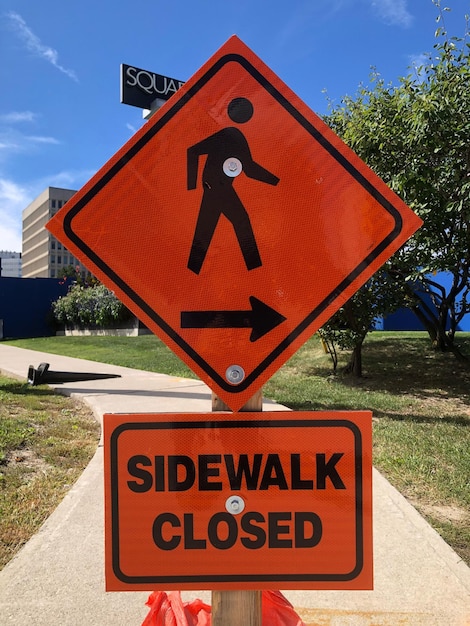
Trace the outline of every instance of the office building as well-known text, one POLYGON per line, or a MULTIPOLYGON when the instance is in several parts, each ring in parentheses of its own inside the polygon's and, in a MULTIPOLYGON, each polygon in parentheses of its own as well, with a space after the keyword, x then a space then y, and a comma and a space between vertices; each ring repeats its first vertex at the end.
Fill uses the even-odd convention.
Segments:
POLYGON ((0 250, 0 277, 10 277, 17 278, 21 277, 21 253, 17 252, 8 251, 0 250))
POLYGON ((89 274, 85 267, 45 228, 47 222, 74 194, 76 190, 48 187, 23 211, 22 218, 22 278, 38 277, 49 278, 55 278, 61 275, 61 270, 70 266, 77 267, 82 276, 89 274))

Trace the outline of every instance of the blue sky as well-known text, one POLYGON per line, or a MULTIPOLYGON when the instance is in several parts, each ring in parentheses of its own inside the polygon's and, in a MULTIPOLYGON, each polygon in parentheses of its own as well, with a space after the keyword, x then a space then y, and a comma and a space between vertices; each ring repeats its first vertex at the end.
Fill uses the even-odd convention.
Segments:
MULTIPOLYGON (((155 0, 82 0, 78 3, 59 0, 0 0, 0 249, 21 251, 21 212, 47 186, 79 189, 128 139, 144 123, 140 109, 120 103, 120 64, 124 63, 182 80, 188 79, 232 34, 237 34, 312 109, 321 115, 327 112, 326 90, 330 99, 339 104, 345 94, 353 95, 361 82, 368 82, 371 66, 376 67, 386 81, 396 83, 423 54, 432 51, 438 11, 431 0, 155 0)), ((447 31, 453 35, 464 35, 464 14, 470 11, 470 0, 442 0, 442 5, 452 8, 445 15, 447 31)))

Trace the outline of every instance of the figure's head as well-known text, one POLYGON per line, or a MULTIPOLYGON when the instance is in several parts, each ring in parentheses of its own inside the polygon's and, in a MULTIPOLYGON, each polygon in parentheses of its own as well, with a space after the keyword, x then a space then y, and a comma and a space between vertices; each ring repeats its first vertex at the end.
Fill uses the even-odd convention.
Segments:
POLYGON ((251 102, 246 98, 242 97, 238 97, 233 99, 228 106, 228 114, 231 120, 239 124, 244 123, 250 120, 253 114, 253 106, 251 102))

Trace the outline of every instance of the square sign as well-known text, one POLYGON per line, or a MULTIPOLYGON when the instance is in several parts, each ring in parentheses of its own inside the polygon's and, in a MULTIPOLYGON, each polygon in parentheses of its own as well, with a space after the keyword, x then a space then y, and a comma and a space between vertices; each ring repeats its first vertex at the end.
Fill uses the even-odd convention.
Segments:
POLYGON ((104 415, 105 462, 105 495, 106 587, 108 591, 173 589, 372 589, 371 412, 267 412, 263 413, 239 413, 236 420, 224 414, 182 414, 104 415))
POLYGON ((241 408, 295 351, 336 312, 419 227, 421 220, 235 35, 191 78, 168 101, 52 219, 46 227, 107 286, 235 411, 241 408))

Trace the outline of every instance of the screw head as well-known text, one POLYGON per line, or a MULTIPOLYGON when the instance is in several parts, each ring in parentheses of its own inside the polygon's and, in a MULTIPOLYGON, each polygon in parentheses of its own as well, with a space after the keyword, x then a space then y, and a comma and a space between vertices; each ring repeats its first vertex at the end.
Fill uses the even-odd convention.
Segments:
POLYGON ((242 173, 242 163, 238 158, 234 157, 229 157, 231 158, 227 158, 223 164, 223 170, 225 174, 229 177, 235 177, 242 173))
POLYGON ((245 378, 245 374, 244 370, 241 366, 237 365, 232 365, 227 368, 226 373, 226 380, 233 385, 237 385, 241 383, 245 378))
POLYGON ((237 495, 233 495, 226 499, 225 506, 226 510, 230 513, 234 515, 241 513, 245 507, 245 503, 242 497, 237 495))

